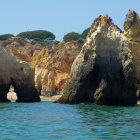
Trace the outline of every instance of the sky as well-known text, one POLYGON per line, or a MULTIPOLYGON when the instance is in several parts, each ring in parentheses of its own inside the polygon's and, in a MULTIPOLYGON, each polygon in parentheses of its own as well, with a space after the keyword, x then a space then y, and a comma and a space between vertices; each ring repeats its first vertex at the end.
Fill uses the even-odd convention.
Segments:
POLYGON ((56 38, 56 40, 60 41, 63 40, 63 36, 68 33, 71 32, 75 32, 82 33, 86 28, 90 27, 94 20, 96 18, 100 15, 105 15, 107 14, 112 18, 113 22, 117 25, 122 29, 123 29, 123 25, 125 18, 125 16, 130 8, 131 9, 135 10, 139 15, 140 13, 140 0, 0 0, 0 34, 5 34, 10 33, 16 35, 21 32, 35 30, 46 30, 51 32, 55 34, 56 38))

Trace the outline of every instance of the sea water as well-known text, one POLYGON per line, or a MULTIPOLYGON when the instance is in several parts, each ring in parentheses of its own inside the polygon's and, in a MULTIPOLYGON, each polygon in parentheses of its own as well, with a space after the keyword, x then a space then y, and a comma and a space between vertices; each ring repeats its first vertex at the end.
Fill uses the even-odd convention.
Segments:
POLYGON ((108 139, 106 140, 113 139, 140 139, 140 106, 123 107, 119 106, 120 107, 110 106, 99 106, 91 104, 68 105, 64 104, 57 104, 50 101, 45 101, 37 103, 0 103, 0 140, 60 140, 81 140, 108 139))

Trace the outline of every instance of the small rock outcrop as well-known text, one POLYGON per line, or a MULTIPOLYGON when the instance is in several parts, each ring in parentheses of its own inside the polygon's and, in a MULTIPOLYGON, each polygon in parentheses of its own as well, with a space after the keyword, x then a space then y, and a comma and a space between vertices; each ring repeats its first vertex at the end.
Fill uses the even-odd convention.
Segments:
POLYGON ((9 100, 7 98, 7 94, 9 91, 9 90, 11 83, 14 87, 16 94, 17 92, 17 98, 18 96, 17 102, 36 102, 40 101, 40 99, 39 94, 35 88, 34 77, 34 68, 30 67, 27 63, 19 60, 12 54, 10 53, 8 49, 4 48, 0 48, 0 85, 0 102, 9 102, 9 100))
POLYGON ((80 103, 87 102, 93 103, 101 105, 133 105, 137 103, 136 92, 136 85, 137 81, 135 64, 133 58, 131 51, 129 48, 129 43, 120 30, 117 26, 113 24, 111 19, 107 16, 101 16, 95 20, 87 37, 87 42, 83 46, 81 51, 77 57, 72 65, 71 72, 70 82, 64 90, 64 94, 57 102, 61 103, 76 104, 80 103))

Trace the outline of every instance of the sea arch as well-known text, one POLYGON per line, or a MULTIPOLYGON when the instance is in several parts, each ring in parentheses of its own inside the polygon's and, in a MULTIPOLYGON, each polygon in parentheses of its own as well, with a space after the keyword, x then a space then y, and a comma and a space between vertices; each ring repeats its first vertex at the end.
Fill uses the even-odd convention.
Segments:
POLYGON ((25 62, 18 59, 12 54, 10 53, 8 49, 4 48, 0 48, 0 102, 9 102, 9 100, 7 98, 7 94, 9 90, 11 84, 13 85, 16 93, 17 93, 17 98, 18 96, 17 102, 36 102, 40 101, 39 93, 38 92, 35 87, 34 78, 35 73, 34 69, 25 62))

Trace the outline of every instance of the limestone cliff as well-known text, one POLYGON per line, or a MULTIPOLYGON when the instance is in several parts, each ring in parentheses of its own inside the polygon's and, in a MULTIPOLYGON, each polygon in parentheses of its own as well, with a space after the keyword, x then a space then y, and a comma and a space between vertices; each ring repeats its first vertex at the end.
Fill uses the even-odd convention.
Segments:
POLYGON ((124 34, 131 42, 131 40, 134 41, 139 41, 140 43, 140 19, 137 13, 133 10, 129 10, 128 15, 127 13, 124 25, 124 34))
POLYGON ((0 71, 0 102, 8 102, 7 97, 6 97, 9 90, 11 84, 13 85, 16 93, 17 93, 17 98, 18 96, 17 102, 35 102, 40 101, 39 94, 35 88, 34 77, 34 68, 30 67, 27 63, 28 62, 24 62, 18 59, 8 51, 8 49, 0 47, 0 66, 1 64, 0 71))
POLYGON ((70 78, 70 72, 71 66, 76 57, 80 51, 82 46, 85 42, 81 40, 77 41, 66 42, 60 42, 60 43, 44 47, 38 44, 34 45, 27 41, 19 38, 14 38, 11 44, 6 46, 12 53, 20 59, 29 63, 29 64, 35 68, 35 85, 39 93, 42 90, 46 90, 52 94, 56 92, 60 92, 62 93, 70 78), (23 45, 20 44, 25 44, 23 45))
POLYGON ((75 41, 73 42, 68 42, 66 43, 62 42, 57 45, 49 46, 51 47, 46 47, 40 50, 35 51, 32 58, 31 58, 32 60, 30 64, 30 65, 34 66, 36 70, 35 73, 36 76, 35 77, 36 88, 37 88, 39 92, 42 89, 52 93, 53 94, 56 92, 62 93, 65 87, 69 81, 70 77, 70 72, 71 66, 76 57, 80 51, 83 44, 83 40, 82 42, 75 41))
POLYGON ((140 85, 140 19, 137 13, 133 10, 129 10, 129 11, 126 16, 126 18, 124 24, 124 34, 129 40, 130 48, 132 52, 135 59, 137 69, 138 85, 140 85))
POLYGON ((74 104, 85 102, 89 102, 102 105, 133 105, 137 103, 136 94, 136 82, 137 82, 135 65, 131 51, 129 48, 129 43, 120 30, 117 26, 113 24, 111 19, 107 16, 101 16, 95 20, 87 37, 87 42, 83 46, 81 51, 77 57, 72 65, 71 72, 71 79, 68 85, 64 90, 64 94, 57 102, 61 103, 65 103, 74 104))
MULTIPOLYGON (((10 51, 12 53, 19 59, 23 61, 25 61, 29 63, 30 61, 31 63, 31 57, 32 57, 35 50, 40 50, 44 47, 39 44, 37 44, 33 45, 31 41, 28 41, 22 38, 16 37, 14 37, 9 40, 10 42, 11 40, 11 44, 6 45, 6 49, 7 47, 10 51)), ((1 45, 2 47, 2 42, 1 45)))

